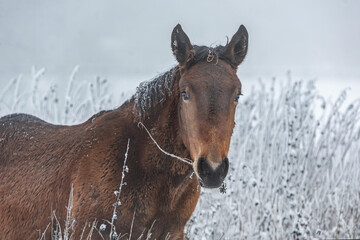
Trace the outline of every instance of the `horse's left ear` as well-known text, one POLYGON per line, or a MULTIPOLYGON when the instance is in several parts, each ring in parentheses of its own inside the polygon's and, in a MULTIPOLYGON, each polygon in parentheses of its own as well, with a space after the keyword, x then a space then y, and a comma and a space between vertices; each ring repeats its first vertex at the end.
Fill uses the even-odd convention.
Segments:
POLYGON ((186 34, 182 29, 181 25, 179 24, 173 29, 171 37, 171 45, 173 53, 177 60, 180 65, 183 66, 189 61, 192 59, 194 53, 192 44, 191 44, 190 40, 186 34))
POLYGON ((248 33, 246 29, 242 24, 234 35, 229 43, 227 44, 225 54, 232 64, 236 67, 243 61, 247 53, 248 45, 248 33))

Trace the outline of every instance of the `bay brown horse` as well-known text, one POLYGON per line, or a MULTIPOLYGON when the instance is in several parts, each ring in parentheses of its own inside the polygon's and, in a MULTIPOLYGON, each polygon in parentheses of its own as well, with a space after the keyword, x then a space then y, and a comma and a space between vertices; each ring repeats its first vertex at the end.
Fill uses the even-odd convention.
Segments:
MULTIPOLYGON (((112 218, 115 199, 114 191, 118 189, 121 181, 125 154, 129 140, 127 163, 129 171, 124 177, 127 185, 123 186, 120 198, 122 205, 117 208, 116 229, 122 233, 131 233, 135 239, 151 228, 152 238, 161 239, 167 238, 176 239, 184 239, 184 227, 194 210, 198 200, 200 187, 216 188, 221 185, 228 171, 229 163, 227 156, 234 123, 235 110, 241 91, 241 84, 236 73, 238 65, 243 61, 247 52, 248 36, 246 29, 242 24, 229 43, 224 46, 211 47, 192 45, 188 37, 178 24, 171 34, 171 47, 177 61, 177 66, 151 81, 140 84, 134 96, 117 109, 98 113, 82 124, 71 126, 52 125, 36 117, 24 114, 13 114, 0 118, 0 239, 36 239, 49 223, 51 213, 55 211, 55 216, 62 225, 65 220, 69 194, 73 185, 72 230, 74 239, 80 239, 80 235, 86 236, 90 228, 87 224, 97 219, 99 224, 109 225, 108 220, 112 218), (189 165, 163 153, 157 147, 143 127, 139 126, 139 121, 148 129, 155 140, 165 151, 191 160, 193 164, 189 165), (197 177, 191 177, 194 171, 197 177)), ((101 234, 108 237, 110 232, 110 226, 101 234)), ((99 234, 93 233, 93 239, 101 239, 99 234)))

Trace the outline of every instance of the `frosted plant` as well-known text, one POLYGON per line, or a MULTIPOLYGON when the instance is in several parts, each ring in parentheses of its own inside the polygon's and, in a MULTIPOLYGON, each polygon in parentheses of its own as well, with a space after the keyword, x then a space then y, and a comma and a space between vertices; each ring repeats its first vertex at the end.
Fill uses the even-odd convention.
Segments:
POLYGON ((130 139, 128 139, 127 147, 126 149, 124 161, 123 165, 122 176, 120 184, 118 191, 116 191, 114 192, 117 198, 115 203, 113 204, 114 210, 113 208, 113 213, 110 225, 110 233, 109 238, 112 239, 117 239, 120 235, 116 232, 115 223, 115 222, 117 218, 117 209, 118 205, 119 207, 121 206, 121 202, 120 199, 122 187, 126 185, 126 182, 124 182, 125 174, 125 172, 128 172, 129 170, 127 165, 126 165, 128 154, 129 149, 130 139))

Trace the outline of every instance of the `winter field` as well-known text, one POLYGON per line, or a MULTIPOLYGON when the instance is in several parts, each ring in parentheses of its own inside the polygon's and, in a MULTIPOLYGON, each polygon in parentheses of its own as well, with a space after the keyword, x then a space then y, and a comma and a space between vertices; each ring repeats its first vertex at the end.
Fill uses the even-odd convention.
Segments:
MULTIPOLYGON (((339 98, 334 102, 327 101, 319 94, 314 81, 297 81, 289 76, 288 79, 277 80, 265 79, 272 84, 255 83, 240 100, 237 108, 236 121, 229 157, 230 163, 230 170, 226 180, 226 192, 221 194, 219 190, 203 189, 196 209, 186 228, 187 238, 203 240, 216 239, 297 239, 360 238, 360 99, 344 104, 347 93, 337 88, 339 98)), ((75 124, 84 121, 100 110, 115 108, 130 97, 130 93, 109 94, 111 87, 105 79, 97 78, 84 83, 76 79, 78 68, 75 68, 69 79, 61 84, 66 85, 65 94, 60 94, 56 86, 50 83, 46 88, 41 87, 43 82, 47 82, 43 69, 38 70, 34 68, 32 72, 32 79, 13 78, 0 92, 0 117, 15 112, 30 113, 50 122, 60 124, 75 124), (22 89, 21 84, 31 81, 31 88, 22 89)), ((71 234, 71 222, 58 224, 64 230, 54 239, 68 239, 71 234)), ((100 234, 103 227, 94 225, 94 229, 100 234)), ((68 211, 71 216, 71 193, 68 211)), ((120 237, 121 229, 117 229, 120 237)))

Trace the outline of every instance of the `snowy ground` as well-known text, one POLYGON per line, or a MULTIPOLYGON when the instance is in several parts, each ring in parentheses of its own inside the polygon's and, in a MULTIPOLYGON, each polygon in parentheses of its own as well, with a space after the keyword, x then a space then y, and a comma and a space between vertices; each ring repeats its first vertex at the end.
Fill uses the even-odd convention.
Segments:
MULTIPOLYGON (((360 157, 360 100, 352 93, 352 103, 344 102, 347 94, 338 87, 331 87, 332 94, 339 96, 337 100, 329 101, 320 95, 313 81, 299 82, 289 79, 268 84, 254 83, 252 87, 248 87, 238 106, 235 127, 229 156, 231 168, 226 180, 227 192, 223 194, 216 190, 203 190, 196 209, 186 229, 188 239, 298 239, 321 238, 360 238, 360 157)), ((82 122, 101 109, 111 109, 118 106, 132 94, 127 89, 116 93, 108 89, 114 89, 115 84, 99 78, 90 82, 83 82, 76 79, 77 69, 75 69, 69 81, 63 82, 56 87, 48 82, 42 69, 33 69, 30 89, 21 86, 30 79, 15 79, 0 91, 0 116, 15 112, 25 112, 33 114, 53 123, 72 124, 82 122)))

